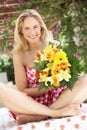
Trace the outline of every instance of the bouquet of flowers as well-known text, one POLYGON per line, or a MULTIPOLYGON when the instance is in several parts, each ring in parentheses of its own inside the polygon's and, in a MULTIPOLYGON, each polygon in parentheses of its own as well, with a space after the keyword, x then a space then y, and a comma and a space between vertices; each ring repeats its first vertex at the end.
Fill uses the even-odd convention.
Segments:
POLYGON ((58 47, 57 47, 51 43, 42 51, 39 51, 35 58, 35 64, 34 68, 39 72, 39 80, 40 84, 39 89, 53 87, 63 86, 68 85, 66 86, 70 89, 72 89, 74 83, 78 78, 78 74, 79 74, 81 69, 80 68, 82 67, 77 67, 81 65, 78 63, 80 63, 78 59, 77 59, 73 56, 74 57, 69 56, 64 50, 58 47), (76 67, 77 71, 75 70, 74 72, 74 67, 76 67), (73 66, 74 65, 76 66, 73 66))

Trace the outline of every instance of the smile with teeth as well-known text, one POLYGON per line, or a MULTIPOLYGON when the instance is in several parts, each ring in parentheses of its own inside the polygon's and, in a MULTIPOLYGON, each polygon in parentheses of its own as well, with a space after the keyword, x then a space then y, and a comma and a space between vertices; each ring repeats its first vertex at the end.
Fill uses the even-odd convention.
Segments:
POLYGON ((35 35, 33 36, 29 36, 29 38, 34 39, 38 36, 35 35))

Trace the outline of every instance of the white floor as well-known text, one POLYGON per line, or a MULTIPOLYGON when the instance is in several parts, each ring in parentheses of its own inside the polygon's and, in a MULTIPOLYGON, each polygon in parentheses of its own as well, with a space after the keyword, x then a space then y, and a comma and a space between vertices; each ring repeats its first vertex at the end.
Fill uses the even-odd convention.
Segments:
POLYGON ((17 125, 14 119, 9 116, 9 113, 7 108, 1 108, 0 111, 0 130, 87 130, 87 104, 82 104, 83 111, 81 115, 73 117, 69 117, 57 119, 51 119, 43 121, 37 122, 28 123, 24 125, 17 125))

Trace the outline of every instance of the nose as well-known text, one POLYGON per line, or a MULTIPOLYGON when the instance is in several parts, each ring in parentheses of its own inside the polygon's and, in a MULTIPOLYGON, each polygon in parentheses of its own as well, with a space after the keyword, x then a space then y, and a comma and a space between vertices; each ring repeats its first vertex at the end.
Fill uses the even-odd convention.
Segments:
POLYGON ((29 33, 31 34, 35 34, 35 30, 34 29, 30 29, 29 33))

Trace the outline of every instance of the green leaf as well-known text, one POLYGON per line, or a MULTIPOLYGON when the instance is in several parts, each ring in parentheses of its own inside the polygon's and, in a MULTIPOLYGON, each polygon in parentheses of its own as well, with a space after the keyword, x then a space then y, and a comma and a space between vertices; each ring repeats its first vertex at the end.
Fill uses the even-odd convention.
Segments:
POLYGON ((41 82, 39 88, 38 87, 39 91, 43 88, 45 87, 45 86, 44 82, 41 82))
POLYGON ((35 66, 32 68, 39 70, 40 71, 46 68, 47 62, 46 60, 46 62, 42 61, 40 62, 35 62, 35 66))

